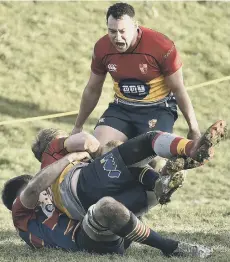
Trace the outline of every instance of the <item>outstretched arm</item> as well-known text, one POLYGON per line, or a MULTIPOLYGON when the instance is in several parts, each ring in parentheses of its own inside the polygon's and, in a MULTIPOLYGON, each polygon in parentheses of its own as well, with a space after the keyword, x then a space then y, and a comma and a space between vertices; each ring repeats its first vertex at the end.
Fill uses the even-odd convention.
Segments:
POLYGON ((82 131, 83 126, 85 122, 89 116, 96 106, 98 102, 101 95, 102 89, 105 79, 106 75, 97 75, 92 72, 91 73, 90 78, 84 90, 81 101, 79 113, 76 120, 74 128, 72 132, 72 134, 78 133, 78 132, 82 131))
POLYGON ((90 154, 94 153, 99 149, 100 143, 95 137, 90 134, 86 132, 81 132, 70 136, 65 140, 64 145, 65 149, 69 152, 86 151, 90 154))
POLYGON ((48 188, 56 179, 61 173, 68 164, 76 160, 78 156, 78 153, 73 153, 66 155, 66 156, 50 165, 38 172, 35 176, 28 184, 21 193, 20 196, 21 203, 27 208, 32 209, 35 207, 39 198, 40 193, 48 188))
POLYGON ((165 77, 165 82, 167 86, 171 89, 174 94, 177 101, 178 105, 186 120, 189 127, 188 138, 191 139, 197 139, 201 136, 199 128, 195 114, 191 101, 183 83, 182 68, 176 71, 176 72, 169 76, 165 77))

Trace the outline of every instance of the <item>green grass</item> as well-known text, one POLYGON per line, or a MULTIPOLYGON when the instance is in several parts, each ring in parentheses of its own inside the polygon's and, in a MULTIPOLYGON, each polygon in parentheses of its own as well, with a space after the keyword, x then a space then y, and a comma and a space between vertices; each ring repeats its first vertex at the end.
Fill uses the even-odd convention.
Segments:
MULTIPOLYGON (((106 32, 105 11, 112 2, 38 2, 34 3, 24 2, 1 2, 0 7, 0 121, 10 120, 76 110, 79 108, 80 97, 89 75, 91 54, 95 41, 106 32)), ((163 235, 192 242, 197 242, 212 246, 216 250, 209 261, 230 261, 230 212, 229 189, 230 185, 229 174, 230 142, 229 137, 217 148, 215 158, 206 166, 189 172, 184 187, 177 191, 169 205, 152 209, 145 217, 146 222, 163 235)), ((229 33, 230 2, 145 2, 133 2, 139 23, 162 32, 174 40, 182 58, 185 84, 189 86, 228 75, 230 66, 230 43, 229 33)), ((10 177, 26 173, 35 173, 39 168, 39 164, 32 155, 30 145, 37 131, 42 128, 56 127, 71 131, 75 120, 74 116, 5 126, 0 126, 0 165, 1 169, 0 186, 10 177)), ((92 256, 84 253, 72 254, 56 250, 32 252, 17 236, 12 225, 10 213, 1 204, 0 209, 0 261, 61 261, 65 260, 72 261, 165 261, 158 251, 145 246, 133 245, 125 257, 111 256, 92 256)), ((230 104, 228 100, 230 94, 229 81, 189 91, 200 126, 203 131, 217 119, 226 119, 229 125, 230 104)), ((91 131, 112 97, 111 79, 108 77, 98 106, 87 121, 86 130, 91 131)), ((175 132, 181 135, 186 135, 187 129, 186 123, 181 115, 175 126, 175 132)), ((200 261, 196 259, 174 259, 166 261, 200 261)))

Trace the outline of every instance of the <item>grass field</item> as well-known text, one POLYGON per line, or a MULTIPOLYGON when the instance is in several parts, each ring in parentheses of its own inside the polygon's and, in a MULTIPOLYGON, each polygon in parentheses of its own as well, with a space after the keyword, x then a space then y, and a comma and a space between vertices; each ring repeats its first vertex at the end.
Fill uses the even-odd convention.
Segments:
MULTIPOLYGON (((0 2, 0 121, 10 120, 70 111, 78 110, 81 94, 88 78, 93 45, 98 38, 106 33, 105 11, 112 2, 90 2, 0 2)), ((217 148, 215 158, 208 165, 189 173, 184 187, 176 192, 170 204, 152 209, 145 217, 145 221, 157 231, 167 236, 192 242, 197 242, 212 246, 215 251, 209 261, 224 262, 230 261, 230 182, 229 175, 230 141, 229 137, 217 148)), ((185 84, 189 86, 222 77, 230 74, 230 22, 230 3, 226 2, 131 2, 136 9, 137 17, 141 24, 160 31, 174 40, 182 58, 185 84)), ((164 259, 158 251, 145 246, 133 245, 124 257, 112 256, 94 256, 82 253, 72 254, 55 250, 31 251, 17 236, 12 225, 10 214, 1 203, 0 210, 0 261, 98 261, 102 262, 113 261, 200 261, 196 259, 164 259)), ((27 173, 35 173, 39 168, 39 164, 32 155, 30 145, 37 131, 42 128, 56 127, 71 131, 73 127, 75 116, 10 125, 0 125, 0 165, 1 169, 0 186, 10 177, 27 173)), ((200 127, 203 131, 217 119, 225 119, 230 125, 230 104, 228 100, 230 93, 229 81, 188 91, 195 107, 200 127)), ((111 79, 108 77, 98 106, 90 117, 85 128, 90 132, 112 97, 111 79)), ((175 132, 184 136, 188 130, 181 114, 175 126, 175 132)))

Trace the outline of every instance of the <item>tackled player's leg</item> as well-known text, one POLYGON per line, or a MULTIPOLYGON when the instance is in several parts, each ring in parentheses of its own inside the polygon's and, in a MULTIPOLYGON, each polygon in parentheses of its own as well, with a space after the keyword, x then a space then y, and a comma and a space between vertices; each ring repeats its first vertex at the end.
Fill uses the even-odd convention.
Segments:
MULTIPOLYGON (((142 187, 137 186, 137 180, 130 170, 133 166, 140 165, 157 155, 169 158, 173 156, 191 157, 203 163, 206 160, 213 155, 213 146, 219 142, 226 134, 226 123, 223 121, 218 121, 207 130, 205 134, 201 139, 194 141, 179 137, 173 134, 165 133, 156 131, 152 131, 137 137, 128 141, 102 156, 103 157, 96 158, 94 162, 83 168, 79 177, 77 190, 78 196, 86 209, 104 196, 111 196, 116 198, 120 193, 135 187, 139 187, 139 194, 145 194, 146 189, 142 187)), ((180 186, 182 179, 180 175, 163 174, 169 176, 164 179, 171 188, 166 195, 171 193, 180 186)), ((128 208, 134 212, 129 205, 128 208)))
POLYGON ((144 224, 131 212, 122 204, 110 197, 104 197, 95 204, 90 207, 84 219, 79 232, 75 236, 75 241, 79 248, 86 251, 100 253, 100 254, 111 253, 123 254, 126 248, 133 242, 137 242, 161 250, 165 256, 190 256, 202 258, 210 256, 212 252, 210 248, 198 245, 194 245, 166 238, 164 238, 144 224))

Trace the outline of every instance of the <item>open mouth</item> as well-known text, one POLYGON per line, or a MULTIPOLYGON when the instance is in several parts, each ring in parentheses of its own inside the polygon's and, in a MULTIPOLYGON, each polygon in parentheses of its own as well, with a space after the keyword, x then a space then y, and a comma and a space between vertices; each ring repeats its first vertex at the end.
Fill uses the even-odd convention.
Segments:
POLYGON ((116 46, 119 48, 124 48, 125 47, 125 43, 120 42, 116 42, 116 46))

